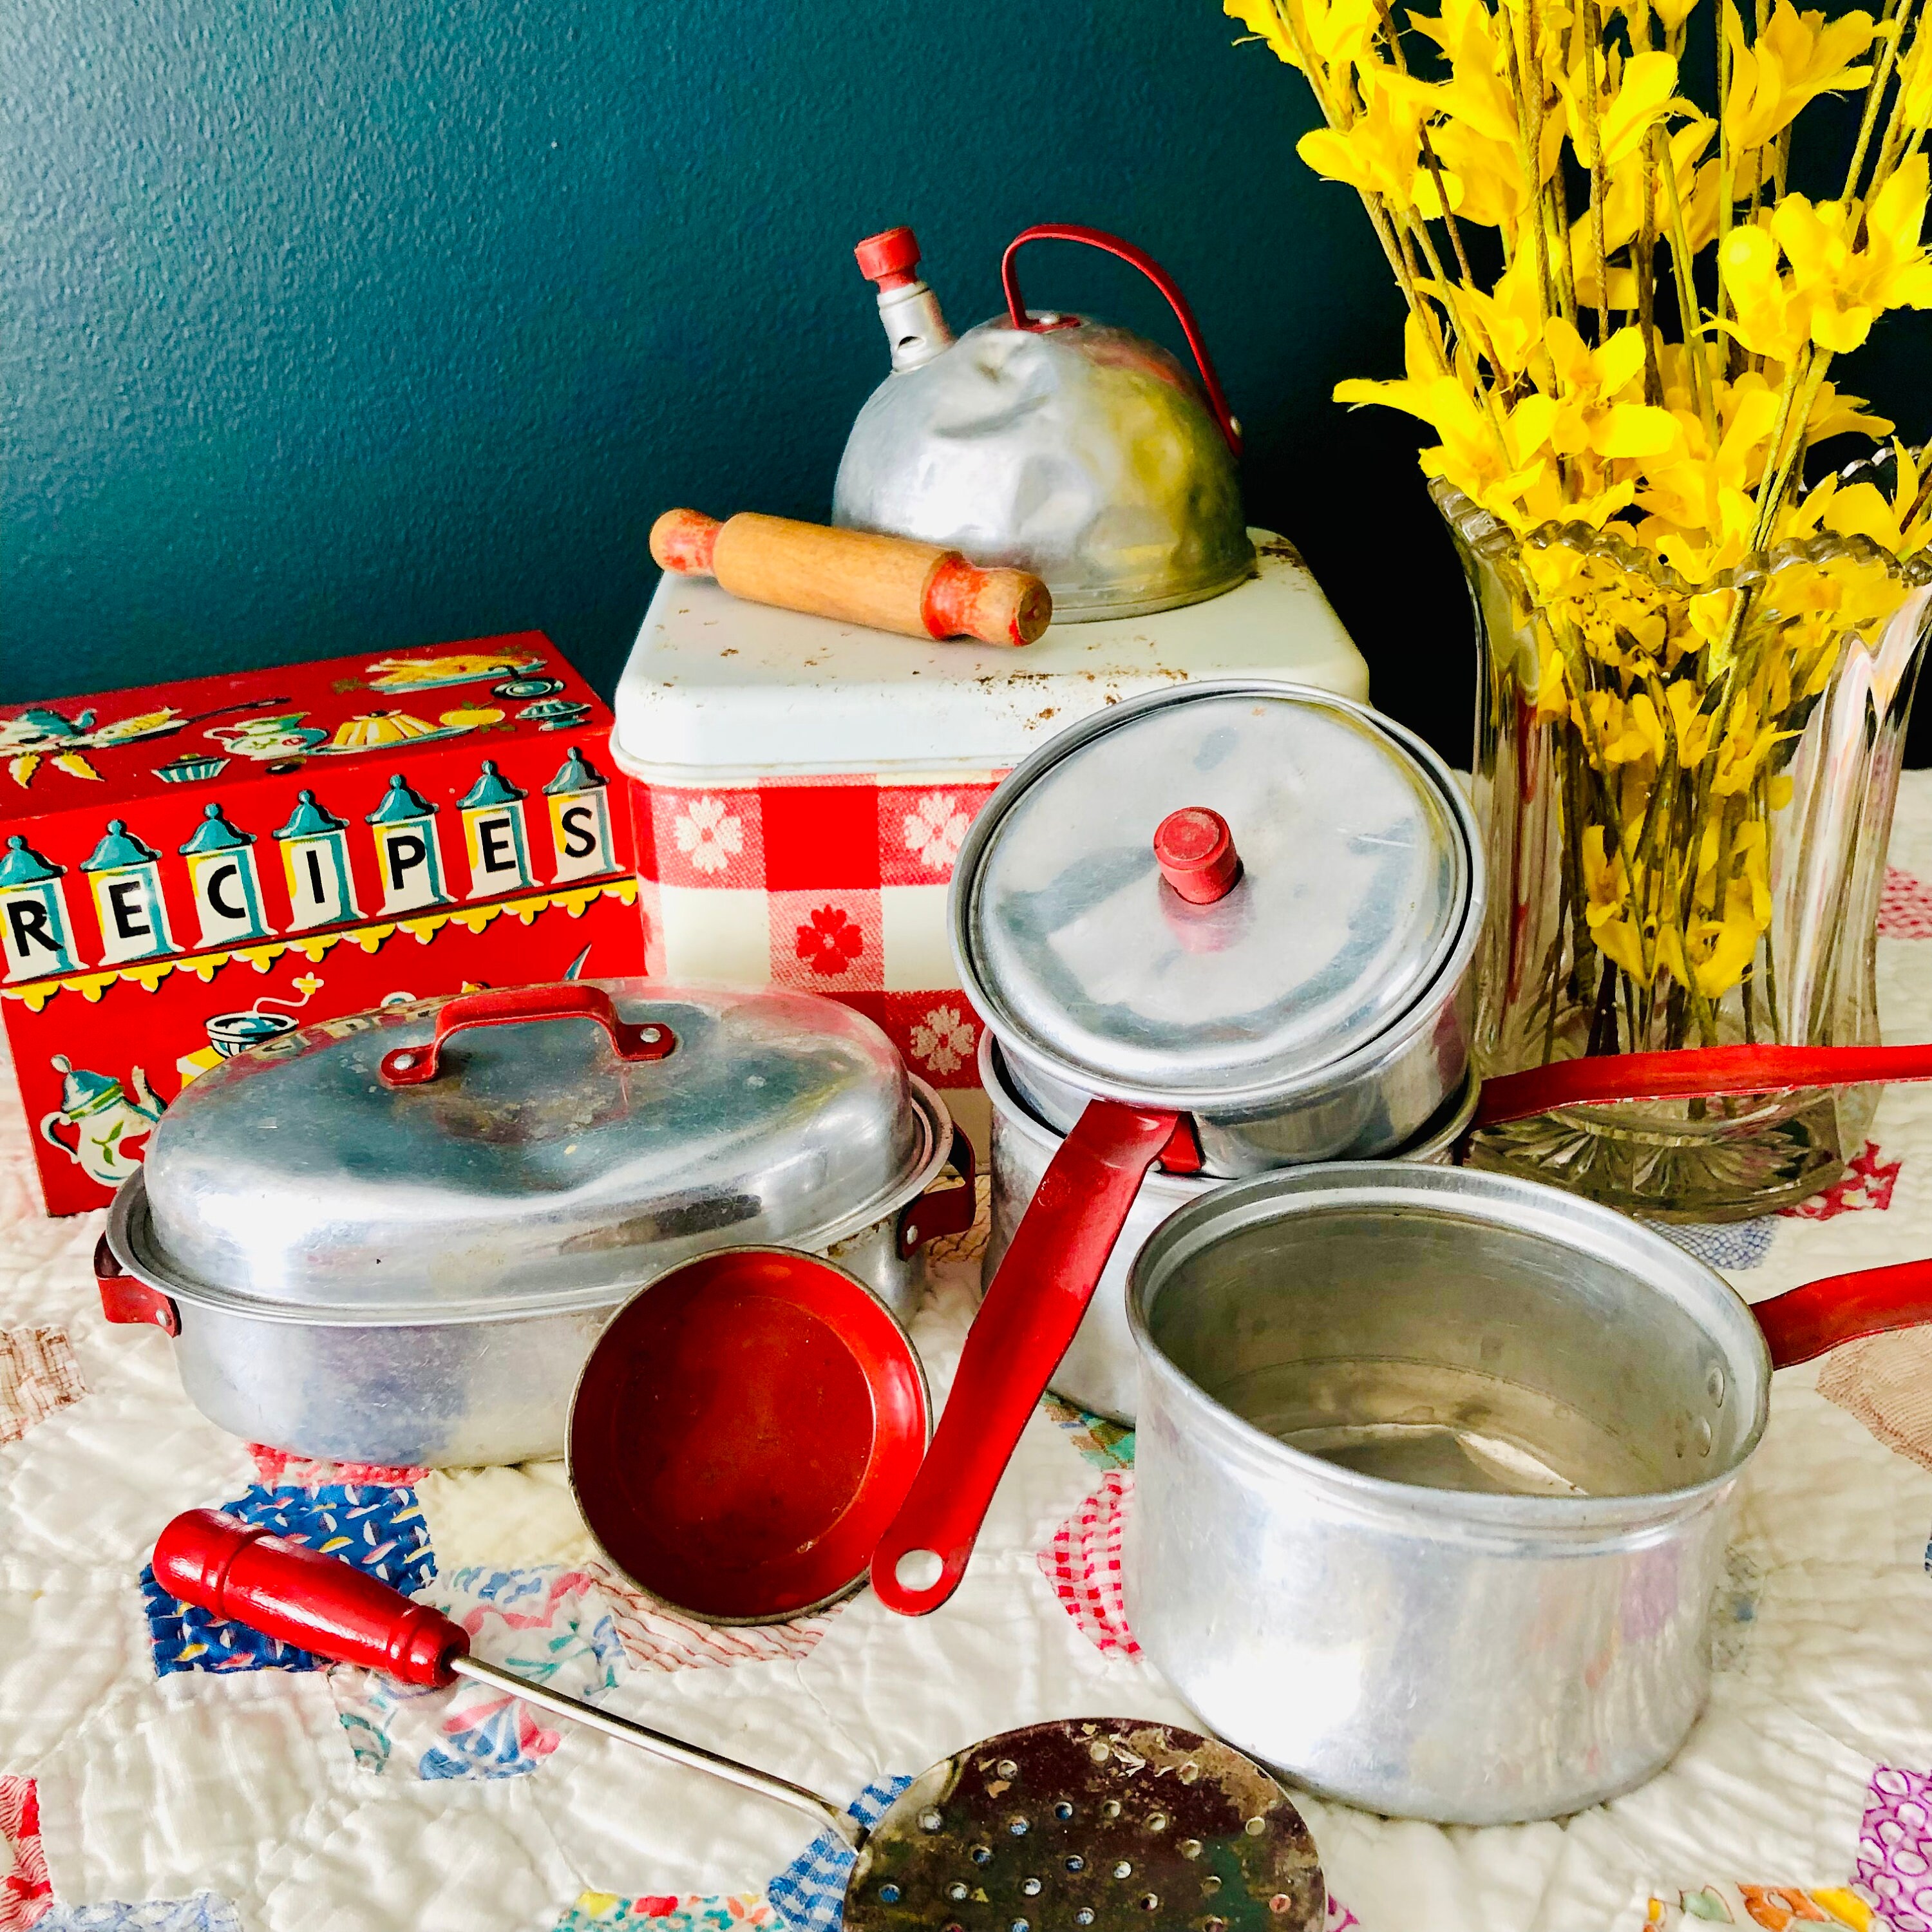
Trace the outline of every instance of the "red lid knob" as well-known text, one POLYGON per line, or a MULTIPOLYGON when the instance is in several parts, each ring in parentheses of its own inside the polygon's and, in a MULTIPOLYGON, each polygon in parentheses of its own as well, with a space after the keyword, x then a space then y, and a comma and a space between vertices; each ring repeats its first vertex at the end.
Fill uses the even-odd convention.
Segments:
POLYGON ((914 231, 908 226, 898 226, 866 238, 856 245, 854 253, 863 275, 877 284, 882 292, 907 286, 914 280, 921 253, 914 231))
POLYGON ((1163 878, 1180 896, 1193 904, 1208 904, 1220 899, 1232 889, 1240 872, 1240 861, 1227 824, 1216 812, 1202 806, 1176 810, 1162 820, 1154 836, 1153 849, 1163 878))

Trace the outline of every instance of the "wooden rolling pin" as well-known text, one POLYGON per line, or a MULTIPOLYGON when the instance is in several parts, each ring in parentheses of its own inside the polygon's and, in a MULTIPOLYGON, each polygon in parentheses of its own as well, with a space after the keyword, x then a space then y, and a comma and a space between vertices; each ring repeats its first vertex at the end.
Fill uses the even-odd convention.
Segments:
POLYGON ((694 511, 674 508, 658 518, 650 535, 650 554, 662 568, 682 574, 714 576, 723 589, 742 598, 922 638, 970 638, 988 644, 1024 646, 1037 640, 1052 620, 1051 595, 1040 578, 1012 568, 978 568, 958 552, 910 540, 746 512, 722 523, 694 511))

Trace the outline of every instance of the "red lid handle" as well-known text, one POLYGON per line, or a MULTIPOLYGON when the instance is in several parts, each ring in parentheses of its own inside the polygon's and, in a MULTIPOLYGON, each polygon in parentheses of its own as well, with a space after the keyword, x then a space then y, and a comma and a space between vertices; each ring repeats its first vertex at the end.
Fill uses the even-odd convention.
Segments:
POLYGON ((1119 236, 1080 225, 1048 224, 1028 227, 1009 244, 1002 260, 1001 275, 1010 326, 1020 331, 1034 328, 1020 292, 1014 259, 1018 249, 1030 241, 1047 238, 1072 241, 1096 248, 1130 263, 1150 280, 1169 302, 1195 358, 1212 412, 1232 451, 1238 457, 1241 448, 1241 434, 1232 414, 1196 318, 1184 296, 1167 272, 1142 250, 1119 236))
POLYGON ((968 1334, 945 1408, 918 1475, 872 1556, 872 1586, 887 1607, 903 1615, 923 1615, 940 1607, 958 1586, 994 1490, 1029 1418, 1078 1328, 1144 1176, 1176 1132, 1177 1116, 1098 1100, 1090 1102, 1052 1159, 990 1286, 968 1334))
POLYGON ((380 1063, 380 1078, 390 1087, 414 1086, 437 1078, 441 1049, 450 1038, 462 1030, 572 1018, 588 1018, 603 1028, 620 1058, 632 1062, 650 1062, 667 1057, 677 1046, 674 1033, 662 1023, 633 1024, 621 1019, 608 992, 591 982, 569 982, 467 994, 446 1001, 437 1012, 433 1040, 427 1046, 394 1048, 380 1063))
POLYGON ((1237 880, 1241 866, 1228 826, 1220 814, 1205 807, 1187 807, 1172 813, 1162 820, 1154 836, 1153 850, 1164 879, 1182 898, 1198 905, 1214 903, 1225 896, 1237 880))
POLYGON ((376 1577, 221 1512, 202 1508, 178 1515, 164 1528, 154 1548, 152 1564, 157 1582, 176 1598, 334 1660, 377 1669, 403 1682, 438 1688, 453 1681, 453 1660, 469 1652, 465 1630, 433 1607, 406 1598, 376 1577))
POLYGON ((882 292, 906 286, 914 281, 921 253, 913 229, 899 226, 866 238, 856 244, 854 253, 863 276, 877 284, 882 292))

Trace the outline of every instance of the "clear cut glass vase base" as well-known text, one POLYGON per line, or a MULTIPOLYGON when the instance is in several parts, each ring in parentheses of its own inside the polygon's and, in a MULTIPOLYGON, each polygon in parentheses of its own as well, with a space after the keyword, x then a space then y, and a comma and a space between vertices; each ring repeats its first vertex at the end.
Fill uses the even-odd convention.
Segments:
POLYGON ((1570 1109, 1481 1132, 1472 1143, 1468 1164, 1556 1184, 1651 1220, 1672 1223, 1730 1222, 1756 1218, 1795 1204, 1836 1184, 1864 1145, 1880 1089, 1864 1087, 1833 1093, 1810 1090, 1753 1102, 1676 1102, 1651 1108, 1570 1109))

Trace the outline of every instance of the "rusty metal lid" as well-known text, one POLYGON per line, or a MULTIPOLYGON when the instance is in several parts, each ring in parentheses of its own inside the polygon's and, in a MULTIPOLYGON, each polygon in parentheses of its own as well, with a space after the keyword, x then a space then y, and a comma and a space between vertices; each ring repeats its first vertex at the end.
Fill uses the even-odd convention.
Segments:
POLYGON ((1091 1092, 1163 1106, 1255 1102, 1374 1042, 1413 1010, 1439 980, 1476 908, 1480 868, 1474 824, 1450 772, 1420 740, 1365 707, 1301 686, 1258 680, 1181 686, 1119 706, 1064 732, 1017 769, 988 803, 963 844, 952 889, 952 942, 963 986, 1002 1042, 1091 1092), (1223 820, 1235 855, 1228 864, 1209 835, 1223 820), (1206 872, 1190 874, 1193 842, 1206 872), (1193 904, 1184 892, 1222 894, 1193 904))

